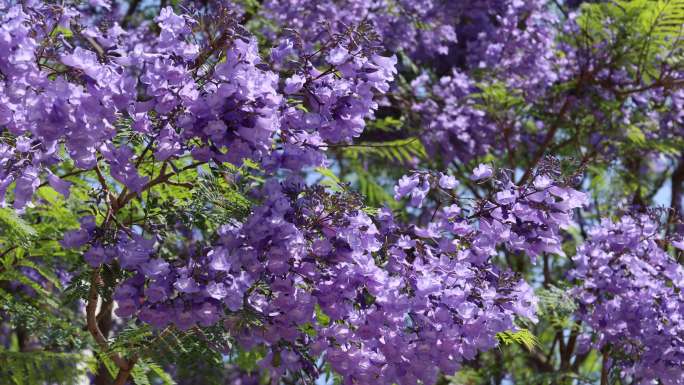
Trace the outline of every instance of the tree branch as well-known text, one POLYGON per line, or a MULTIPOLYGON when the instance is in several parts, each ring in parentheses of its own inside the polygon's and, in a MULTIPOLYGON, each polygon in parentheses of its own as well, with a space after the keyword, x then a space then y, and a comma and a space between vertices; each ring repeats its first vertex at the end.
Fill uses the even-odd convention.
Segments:
MULTIPOLYGON (((98 269, 94 269, 91 278, 91 286, 89 292, 86 308, 86 313, 87 327, 89 331, 102 351, 106 353, 109 349, 108 341, 100 329, 98 323, 96 311, 97 311, 98 297, 99 297, 97 288, 103 283, 100 275, 98 269)), ((120 368, 120 372, 123 371, 132 369, 132 364, 117 353, 113 352, 110 356, 113 362, 120 368)))
POLYGON ((677 217, 682 214, 682 198, 684 178, 684 157, 681 157, 678 162, 678 164, 671 177, 671 193, 670 212, 668 216, 668 224, 672 224, 677 217))
POLYGON ((608 385, 608 381, 609 369, 608 364, 609 354, 609 350, 605 349, 603 353, 602 360, 602 365, 600 381, 600 385, 608 385))

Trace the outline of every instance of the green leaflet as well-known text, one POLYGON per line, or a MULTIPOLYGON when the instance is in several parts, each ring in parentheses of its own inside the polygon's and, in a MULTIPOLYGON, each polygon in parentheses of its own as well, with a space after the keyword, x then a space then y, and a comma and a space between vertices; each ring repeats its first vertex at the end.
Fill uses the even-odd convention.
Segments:
POLYGON ((579 21, 581 26, 594 37, 598 38, 606 33, 601 23, 607 18, 622 21, 622 25, 632 30, 630 34, 641 48, 632 54, 643 57, 650 56, 660 51, 667 51, 675 44, 677 36, 682 33, 682 24, 684 24, 684 0, 617 0, 608 2, 595 4, 584 4, 579 21))
POLYGON ((36 230, 30 225, 17 215, 14 209, 0 208, 0 233, 4 234, 2 240, 8 242, 7 246, 18 246, 26 248, 30 246, 32 240, 36 235, 36 230))
POLYGON ((561 328, 567 327, 571 327, 573 323, 571 316, 577 308, 577 305, 572 297, 569 296, 567 290, 552 285, 547 289, 542 289, 538 290, 537 295, 539 299, 539 310, 540 316, 548 320, 553 326, 561 328))
POLYGON ((131 373, 131 376, 135 382, 136 385, 148 385, 152 384, 167 385, 175 385, 176 383, 171 377, 159 364, 148 360, 139 360, 136 364, 131 373))
POLYGON ((92 371, 94 364, 94 358, 86 355, 74 353, 59 353, 43 351, 27 352, 16 352, 0 351, 0 383, 10 385, 34 385, 46 382, 67 385, 78 384, 87 373, 92 371))
POLYGON ((504 345, 517 344, 525 347, 529 352, 541 346, 539 341, 537 337, 531 333, 528 329, 520 329, 516 331, 508 331, 500 332, 496 334, 497 339, 504 345))
POLYGON ((383 160, 405 164, 413 162, 415 158, 422 159, 426 159, 428 156, 422 143, 418 137, 410 137, 412 138, 401 139, 378 143, 359 143, 344 148, 343 153, 346 158, 353 159, 358 159, 364 157, 371 157, 378 158, 383 160))

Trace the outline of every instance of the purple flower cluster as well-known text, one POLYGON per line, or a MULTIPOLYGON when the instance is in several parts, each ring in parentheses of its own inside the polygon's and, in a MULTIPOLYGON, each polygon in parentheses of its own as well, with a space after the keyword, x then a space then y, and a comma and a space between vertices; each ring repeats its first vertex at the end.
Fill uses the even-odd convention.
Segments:
POLYGON ((201 96, 188 103, 187 108, 178 119, 178 125, 182 130, 182 137, 176 140, 183 143, 194 137, 212 146, 195 148, 193 155, 199 160, 208 160, 205 155, 212 147, 211 158, 218 162, 231 162, 239 165, 244 158, 259 159, 268 153, 280 124, 279 112, 282 96, 276 92, 278 77, 275 73, 258 68, 261 62, 255 38, 246 41, 235 39, 232 47, 225 54, 225 60, 217 65, 213 71, 212 82, 204 85, 201 96))
MULTIPOLYGON (((413 110, 419 114, 423 126, 428 128, 421 133, 421 139, 425 146, 427 151, 434 155, 439 155, 445 164, 455 160, 467 162, 478 156, 482 156, 493 149, 499 150, 494 144, 503 142, 502 134, 484 111, 477 107, 478 101, 473 95, 477 90, 472 79, 465 74, 454 70, 451 76, 442 77, 436 84, 430 85, 430 79, 427 74, 423 74, 415 79, 411 84, 415 94, 419 96, 418 100, 413 106, 413 110)), ((516 137, 506 138, 512 143, 516 143, 516 137)))
MULTIPOLYGON (((567 78, 570 61, 556 39, 559 21, 556 13, 548 8, 545 1, 492 0, 447 2, 430 0, 412 1, 372 1, 360 0, 342 4, 331 1, 272 0, 265 2, 261 14, 278 27, 293 28, 301 33, 304 42, 315 41, 333 31, 337 32, 363 20, 369 22, 379 34, 386 48, 407 53, 415 61, 430 61, 434 74, 422 74, 412 82, 411 98, 418 97, 412 104, 421 126, 420 136, 427 150, 433 155, 439 154, 445 164, 455 159, 465 162, 494 150, 500 152, 514 148, 521 138, 523 122, 513 119, 494 119, 484 110, 480 89, 476 84, 495 85, 529 102, 537 100, 556 83, 567 78)), ((574 48, 566 54, 573 56, 574 48)))
POLYGON ((277 34, 280 28, 291 28, 299 31, 305 41, 310 43, 319 40, 331 30, 337 32, 366 20, 380 33, 386 47, 394 51, 402 49, 417 55, 426 55, 430 57, 448 52, 449 46, 457 41, 457 37, 452 23, 455 19, 451 3, 428 0, 412 1, 403 0, 397 1, 385 1, 354 0, 343 4, 332 1, 323 1, 315 2, 303 0, 268 0, 263 3, 261 14, 276 26, 267 28, 266 33, 272 35, 277 34))
POLYGON ((493 1, 472 1, 465 10, 467 16, 475 20, 457 31, 457 35, 469 40, 467 52, 470 69, 489 69, 488 75, 505 84, 510 89, 520 93, 529 100, 539 97, 550 86, 560 79, 563 72, 565 62, 557 52, 558 47, 556 42, 558 17, 555 11, 549 9, 546 1, 541 0, 521 1, 517 0, 493 1))
MULTIPOLYGON (((62 4, 0 1, 0 68, 0 207, 9 200, 17 211, 29 207, 37 189, 44 184, 68 198, 75 178, 103 191, 92 200, 98 216, 82 216, 79 228, 65 233, 60 245, 81 251, 95 278, 102 264, 125 276, 113 293, 117 313, 160 329, 223 326, 241 349, 266 352, 259 365, 274 381, 291 374, 318 379, 321 359, 348 384, 431 384, 497 344, 496 333, 517 329, 516 318, 537 319, 535 291, 516 273, 493 262, 502 253, 534 259, 543 254, 563 255, 564 230, 573 224, 572 213, 587 203, 586 195, 539 164, 545 148, 558 139, 578 145, 584 168, 595 154, 584 141, 584 122, 607 120, 639 130, 604 130, 597 136, 642 141, 640 137, 679 138, 684 94, 664 89, 682 79, 664 74, 650 89, 622 62, 609 67, 615 35, 587 47, 557 36, 557 32, 576 33, 579 26, 572 14, 561 29, 556 14, 541 0, 436 1, 380 0, 325 1, 267 0, 251 16, 269 44, 262 45, 217 1, 205 7, 214 20, 192 6, 160 9, 157 16, 129 28, 106 20, 118 7, 105 1, 62 4), (506 172, 481 163, 469 176, 418 170, 402 177, 394 188, 394 199, 408 201, 410 223, 387 208, 372 210, 342 182, 332 188, 304 183, 302 170, 329 165, 328 150, 353 145, 383 148, 366 137, 397 138, 404 143, 405 134, 418 135, 430 155, 444 164, 490 160, 507 152, 510 167, 529 167, 518 185, 506 172), (212 171, 225 172, 225 163, 250 168, 251 211, 216 230, 169 227, 167 240, 147 218, 158 186, 165 183, 196 192, 193 184, 168 179, 205 162, 212 171), (377 115, 392 123, 366 133, 367 123, 377 115), (532 157, 511 150, 525 139, 532 143, 532 157), (616 99, 607 118, 593 103, 616 99), (128 209, 146 211, 142 219, 119 220, 128 209), (177 239, 189 253, 172 254, 166 246, 177 239), (464 188, 483 198, 464 204, 464 188), (651 131, 639 132, 643 121, 656 122, 651 131), (489 96, 514 102, 487 105, 489 96), (414 63, 436 63, 414 71, 414 63), (130 203, 146 192, 147 202, 130 203), (592 52, 592 60, 584 60, 582 49, 592 52), (202 242, 192 239, 194 231, 202 233, 202 242), (421 128, 410 132, 416 116, 421 128)), ((669 256, 666 243, 680 248, 682 243, 660 236, 652 219, 625 217, 616 222, 604 221, 578 249, 571 275, 578 285, 571 291, 580 304, 577 316, 592 333, 594 348, 608 352, 625 375, 636 380, 684 384, 683 268, 669 256)), ((343 149, 334 165, 343 168, 351 163, 343 149)))
POLYGON ((284 70, 291 72, 291 76, 285 79, 282 92, 289 99, 282 112, 281 123, 282 151, 274 153, 272 158, 266 162, 269 166, 297 170, 302 167, 322 165, 325 158, 323 154, 327 143, 348 143, 363 133, 366 119, 371 118, 378 107, 378 96, 387 92, 396 72, 396 58, 381 56, 372 44, 361 45, 356 42, 362 38, 361 31, 351 28, 322 41, 323 46, 314 50, 303 48, 300 41, 286 39, 271 51, 271 59, 284 70))
POLYGON ((494 238, 503 240, 510 251, 517 252, 524 252, 534 258, 542 253, 554 253, 563 255, 562 247, 563 237, 561 230, 569 227, 572 223, 572 214, 574 209, 582 207, 588 202, 585 194, 567 186, 559 184, 547 175, 542 174, 537 176, 531 184, 520 187, 508 182, 502 184, 494 195, 494 199, 481 206, 479 210, 484 213, 480 228, 486 226, 494 238))
POLYGON ((29 201, 40 183, 40 173, 47 173, 49 183, 58 191, 67 196, 69 184, 50 172, 47 168, 63 161, 60 149, 62 145, 77 168, 90 169, 96 166, 97 152, 101 151, 111 167, 114 177, 135 192, 144 182, 129 162, 131 154, 127 148, 116 148, 111 141, 117 133, 116 127, 120 114, 135 108, 136 82, 123 63, 131 59, 120 54, 117 43, 123 32, 120 28, 111 28, 105 33, 93 28, 84 28, 79 34, 106 53, 101 53, 68 44, 44 49, 53 40, 62 37, 51 32, 68 27, 78 14, 77 10, 67 7, 61 8, 38 4, 33 8, 4 4, 2 14, 2 51, 10 53, 1 59, 0 98, 4 106, 1 113, 0 122, 11 135, 10 143, 0 143, 2 169, 0 173, 0 191, 3 201, 8 185, 15 181, 14 207, 20 209, 29 201))
POLYGON ((220 60, 212 65, 203 63, 212 52, 201 52, 196 39, 191 39, 193 19, 164 8, 155 21, 161 33, 153 38, 143 26, 126 33, 116 24, 105 30, 78 25, 78 10, 65 6, 42 10, 39 24, 19 5, 3 10, 1 50, 11 53, 1 59, 0 123, 12 134, 0 142, 0 196, 15 182, 14 205, 18 210, 31 200, 44 171, 51 186, 66 196, 70 185, 47 169, 64 161, 58 151, 63 144, 77 169, 93 169, 99 156, 109 167, 112 177, 132 192, 140 192, 150 180, 137 171, 136 156, 127 144, 119 145, 114 141, 122 122, 131 122, 131 128, 154 145, 155 158, 160 161, 190 153, 198 161, 232 162, 236 165, 249 158, 292 169, 323 163, 323 143, 348 141, 359 135, 377 107, 377 95, 387 92, 395 72, 395 61, 352 41, 356 35, 339 35, 316 55, 293 49, 289 41, 274 50, 273 63, 283 69, 290 68, 292 74, 281 89, 278 77, 260 57, 255 39, 236 26, 227 25, 218 41, 225 44, 217 54, 220 60), (84 39, 73 41, 37 27, 58 30, 71 27, 84 39), (64 39, 65 43, 49 50, 42 47, 56 39, 64 39), (276 141, 282 141, 282 152, 271 155, 276 141))
MULTIPOLYGON (((122 233, 115 247, 92 246, 85 254, 91 265, 112 262, 111 255, 124 268, 136 274, 121 284, 115 292, 119 316, 135 316, 159 329, 172 324, 182 330, 198 325, 209 326, 221 321, 243 347, 267 346, 269 354, 259 363, 275 377, 302 371, 316 378, 315 357, 323 357, 348 383, 375 381, 404 384, 434 383, 439 372, 453 372, 466 360, 496 345, 495 333, 516 328, 513 322, 516 316, 536 320, 536 299, 531 288, 511 272, 496 267, 490 260, 500 246, 534 255, 543 252, 559 252, 560 228, 570 223, 570 211, 582 204, 582 194, 540 174, 530 186, 520 188, 504 183, 493 200, 482 202, 473 216, 454 204, 440 208, 425 227, 410 227, 396 221, 386 208, 372 216, 366 213, 358 197, 348 192, 332 193, 320 187, 308 187, 295 177, 282 182, 271 178, 260 192, 264 200, 242 224, 224 226, 219 232, 219 242, 198 257, 170 262, 154 257, 154 241, 122 233)), ((460 183, 452 176, 420 174, 403 177, 396 189, 396 197, 411 196, 412 203, 418 207, 432 188, 454 193, 460 183)), ((483 180, 492 176, 492 169, 483 165, 475 171, 473 178, 483 180)), ((73 238, 89 235, 87 220, 82 229, 74 232, 73 238)))
POLYGON ((550 48, 555 35, 551 27, 557 19, 546 7, 543 1, 490 0, 449 2, 429 0, 409 1, 380 1, 356 0, 342 4, 334 1, 270 0, 263 4, 261 15, 276 25, 268 28, 266 33, 273 35, 281 28, 291 28, 301 32, 304 42, 318 41, 331 30, 337 32, 363 21, 369 21, 381 36, 384 46, 393 51, 403 50, 417 60, 440 60, 450 65, 463 63, 463 57, 475 68, 503 64, 521 76, 516 79, 518 85, 529 86, 530 77, 524 76, 530 69, 539 70, 537 83, 553 81, 553 73, 548 61, 553 60, 550 48))
MULTIPOLYGON (((530 287, 510 272, 500 270, 488 261, 496 244, 485 247, 466 246, 471 240, 482 236, 476 226, 460 216, 456 205, 443 209, 429 227, 433 233, 416 230, 414 236, 385 210, 373 218, 366 214, 358 198, 349 193, 332 194, 319 187, 307 187, 293 178, 281 183, 271 178, 262 191, 265 200, 243 224, 221 228, 219 242, 199 258, 175 266, 151 257, 152 242, 134 237, 119 243, 119 264, 138 273, 118 287, 114 296, 119 305, 117 312, 120 316, 134 315, 158 328, 172 323, 182 330, 196 325, 207 326, 222 320, 244 349, 260 345, 268 347, 268 355, 259 363, 275 377, 300 370, 316 378, 315 359, 322 356, 348 383, 376 381, 401 384, 434 383, 439 372, 454 372, 462 361, 496 345, 495 333, 514 328, 514 316, 535 318, 536 300, 530 287)), ((450 189, 456 186, 446 176, 440 183, 450 189)))
MULTIPOLYGON (((30 28, 31 19, 20 5, 3 4, 0 20, 0 50, 7 53, 0 58, 0 123, 11 135, 10 139, 3 137, 0 142, 0 201, 4 204, 6 192, 11 183, 16 181, 14 207, 20 209, 25 206, 40 183, 40 174, 45 167, 59 161, 58 154, 60 139, 68 136, 67 140, 76 138, 69 136, 70 128, 81 123, 84 127, 83 136, 102 136, 112 131, 107 125, 113 121, 113 116, 101 106, 96 98, 78 97, 86 92, 82 86, 68 83, 63 80, 49 81, 46 74, 37 64, 36 51, 40 50, 39 39, 46 36, 44 31, 35 31, 30 28)), ((89 163, 88 147, 76 149, 71 148, 76 161, 82 164, 89 163)), ((58 177, 51 175, 50 182, 62 192, 68 191, 58 177)), ((66 23, 68 19, 51 21, 66 23)), ((92 84, 93 89, 99 86, 92 84)))
POLYGON ((576 255, 572 258, 575 265, 569 276, 578 280, 579 285, 571 291, 580 305, 577 316, 588 326, 593 335, 593 347, 602 351, 610 352, 615 367, 620 369, 623 376, 632 378, 639 383, 649 383, 656 381, 666 384, 684 384, 684 268, 668 253, 666 247, 670 243, 681 250, 682 245, 679 240, 669 240, 660 234, 660 227, 651 217, 643 216, 624 216, 616 221, 606 220, 589 232, 589 239, 579 247, 576 255))
MULTIPOLYGON (((584 206, 587 202, 586 195, 546 174, 541 173, 530 183, 520 186, 513 184, 505 174, 492 180, 496 188, 488 198, 479 202, 467 218, 477 219, 477 231, 471 229, 472 224, 466 219, 440 226, 434 221, 425 228, 416 228, 416 235, 431 238, 446 230, 469 238, 470 251, 475 259, 485 260, 494 253, 497 245, 505 245, 510 252, 522 252, 534 258, 542 253, 564 254, 561 247, 563 240, 562 230, 573 224, 572 217, 573 210, 584 206)), ((439 176, 421 172, 403 177, 395 188, 395 198, 399 199, 405 196, 410 196, 410 204, 419 208, 431 189, 437 188, 448 191, 453 196, 452 190, 458 185, 449 176, 443 174, 439 176)), ((484 181, 493 177, 492 167, 482 164, 473 171, 471 179, 478 181, 484 181)), ((460 213, 460 209, 453 206, 454 214, 460 213)))

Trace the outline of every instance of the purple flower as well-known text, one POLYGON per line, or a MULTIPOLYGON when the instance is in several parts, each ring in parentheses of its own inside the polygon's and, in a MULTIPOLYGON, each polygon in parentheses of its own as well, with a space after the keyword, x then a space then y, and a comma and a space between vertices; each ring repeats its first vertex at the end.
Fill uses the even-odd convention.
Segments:
POLYGON ((223 249, 216 249, 209 252, 208 256, 210 259, 209 267, 216 271, 229 271, 231 266, 230 262, 227 259, 226 251, 223 249))
POLYGON ((491 177, 493 174, 493 169, 488 165, 484 164, 480 164, 479 166, 474 169, 472 174, 471 176, 471 180, 476 181, 482 180, 491 177))
POLYGON ((294 74, 293 76, 285 80, 285 85, 284 92, 287 94, 293 94, 297 92, 305 85, 306 79, 300 75, 294 74))
POLYGON ((98 245, 92 247, 84 254, 84 258, 87 263, 92 267, 97 267, 104 263, 108 263, 110 260, 110 256, 106 252, 104 248, 98 245))
POLYGON ((142 270, 145 275, 149 277, 162 276, 166 275, 170 272, 169 264, 162 259, 158 258, 156 259, 151 259, 147 262, 141 265, 142 270))
POLYGON ((423 201, 427 195, 430 189, 430 185, 428 181, 423 179, 419 174, 414 174, 410 176, 406 175, 401 178, 394 189, 395 193, 394 198, 398 200, 409 194, 411 196, 410 204, 415 207, 421 207, 423 201))
POLYGON ((145 289, 144 293, 146 297, 150 302, 155 303, 161 302, 167 299, 170 291, 167 284, 163 282, 153 282, 148 285, 145 289))
POLYGON ((64 248, 78 248, 84 245, 89 242, 94 231, 96 227, 95 218, 94 216, 85 216, 78 219, 82 227, 78 230, 73 230, 65 233, 63 240, 60 242, 64 248))
POLYGON ((16 181, 14 191, 15 195, 14 208, 19 209, 23 208, 31 199, 34 193, 40 184, 40 181, 38 177, 38 169, 34 167, 27 167, 16 181))
POLYGON ((159 143, 157 148, 155 152, 155 159, 163 161, 167 159, 172 156, 178 155, 181 151, 182 146, 180 142, 181 140, 180 136, 176 133, 174 129, 168 125, 160 132, 159 137, 159 143))
POLYGON ((535 179, 533 183, 534 187, 539 190, 543 190, 546 189, 551 186, 552 182, 553 182, 551 178, 546 175, 540 175, 535 178, 535 179))
POLYGON ((87 231, 83 230, 73 230, 65 233, 64 237, 61 242, 62 246, 66 248, 78 248, 86 244, 90 239, 90 235, 87 231))
POLYGON ((70 188, 72 184, 71 182, 65 181, 54 175, 51 171, 47 170, 48 176, 48 181, 51 187, 56 191, 62 195, 66 200, 70 194, 70 188))
POLYGON ((194 278, 190 277, 183 277, 177 279, 174 284, 174 288, 182 293, 195 293, 200 290, 198 285, 194 278))
POLYGON ((91 51, 76 47, 73 52, 73 53, 62 56, 61 60, 64 65, 70 66, 80 70, 94 80, 101 84, 105 81, 107 74, 106 69, 98 62, 96 54, 91 51))
POLYGON ((401 178, 398 183, 394 188, 395 196, 394 194, 394 199, 399 200, 408 195, 418 186, 420 182, 420 178, 418 174, 411 175, 406 175, 401 178))
POLYGON ((673 246, 681 250, 684 250, 684 239, 680 239, 682 240, 674 240, 671 242, 673 246))
POLYGON ((219 282, 212 282, 207 285, 206 290, 207 294, 212 298, 219 300, 221 300, 228 296, 228 290, 223 283, 219 282))
POLYGON ((455 189, 459 184, 458 179, 457 181, 455 177, 444 174, 441 174, 439 181, 439 185, 440 187, 448 190, 455 189))
POLYGON ((345 47, 338 46, 331 50, 326 58, 329 63, 333 65, 338 65, 342 64, 348 60, 349 56, 349 52, 345 47))
POLYGON ((498 192, 496 195, 496 202, 503 205, 509 205, 515 202, 517 197, 516 191, 512 190, 503 190, 505 191, 498 192))
POLYGON ((118 252, 118 260, 121 266, 126 269, 134 269, 141 268, 144 264, 148 262, 150 256, 154 251, 153 247, 155 243, 155 239, 146 239, 142 236, 136 235, 129 237, 125 234, 120 234, 116 248, 118 252))

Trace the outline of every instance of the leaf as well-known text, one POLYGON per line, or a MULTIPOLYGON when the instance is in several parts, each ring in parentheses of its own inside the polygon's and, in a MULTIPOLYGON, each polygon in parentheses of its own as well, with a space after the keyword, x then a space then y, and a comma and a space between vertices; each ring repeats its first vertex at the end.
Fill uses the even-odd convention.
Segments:
POLYGON ((102 362, 105 367, 112 378, 116 378, 117 375, 119 370, 115 363, 111 360, 107 354, 102 352, 98 352, 97 354, 99 358, 100 362, 102 362))
POLYGON ((15 210, 4 208, 0 208, 0 231, 8 241, 13 242, 17 245, 25 248, 30 246, 31 241, 37 234, 35 229, 16 214, 15 210))
POLYGON ((30 287, 43 296, 48 297, 50 296, 50 293, 45 290, 41 285, 29 278, 24 275, 18 271, 14 270, 9 270, 0 273, 0 281, 16 281, 21 283, 30 287))
POLYGON ((427 152, 418 137, 409 138, 377 143, 373 142, 368 143, 364 142, 355 144, 344 148, 343 153, 345 157, 356 160, 361 157, 376 158, 399 163, 406 164, 414 162, 415 158, 424 159, 428 158, 427 152))
POLYGON ((515 331, 506 331, 497 333, 496 336, 499 341, 505 345, 509 345, 515 343, 524 346, 528 351, 532 351, 536 348, 538 348, 541 346, 539 340, 527 329, 522 329, 515 331))
POLYGON ((335 173, 331 170, 327 168, 323 167, 318 167, 314 170, 324 177, 320 184, 329 188, 334 191, 340 191, 343 183, 335 173))
POLYGON ((161 380, 163 385, 175 385, 176 383, 171 376, 166 372, 165 372, 163 368, 157 364, 153 362, 148 362, 147 365, 148 367, 151 371, 155 375, 161 380))
POLYGON ((61 283, 59 279, 53 274, 41 266, 37 264, 30 260, 23 259, 16 264, 20 266, 28 267, 36 271, 40 274, 58 289, 61 289, 61 283))
MULTIPOLYGON (((684 0, 615 0, 607 2, 588 3, 582 4, 582 11, 578 20, 586 36, 590 36, 595 41, 600 41, 617 32, 633 47, 625 57, 634 63, 647 66, 654 62, 657 55, 670 51, 679 43, 678 38, 683 32, 682 28, 684 23, 684 0), (605 26, 605 20, 612 20, 613 31, 607 30, 605 26)), ((648 71, 643 71, 643 76, 648 78, 648 71)))
POLYGON ((310 322, 308 322, 299 326, 298 329, 303 333, 311 337, 315 337, 317 334, 317 332, 313 326, 310 322))
POLYGON ((237 348, 237 354, 234 361, 237 366, 241 369, 249 373, 255 372, 258 368, 258 361, 265 357, 265 350, 262 348, 257 348, 247 351, 237 348))
POLYGON ((131 376, 134 381, 136 385, 151 385, 151 384, 147 375, 148 368, 143 360, 139 360, 133 368, 131 372, 131 376))
POLYGON ((114 341, 110 346, 110 350, 122 353, 126 355, 129 353, 134 352, 146 346, 149 342, 149 340, 152 335, 151 327, 145 324, 141 325, 135 325, 134 323, 130 323, 119 333, 114 341))
POLYGON ((322 326, 327 327, 330 323, 330 317, 326 314, 323 311, 318 303, 316 303, 315 308, 315 313, 316 321, 322 326))
POLYGON ((577 308, 575 300, 568 294, 567 290, 551 285, 548 289, 544 288, 537 291, 537 296, 539 299, 539 310, 540 316, 547 318, 552 325, 560 328, 569 327, 574 324, 571 318, 577 308))
POLYGON ((195 186, 192 192, 192 199, 189 208, 192 220, 196 221, 203 218, 214 224, 224 224, 236 218, 244 218, 249 214, 251 207, 251 202, 237 189, 233 185, 226 182, 223 178, 217 177, 211 174, 203 175, 194 182, 195 186))
POLYGON ((62 385, 75 385, 89 370, 93 365, 94 359, 83 354, 40 351, 28 352, 18 352, 0 351, 0 383, 16 385, 30 385, 46 383, 58 383, 62 385))
POLYGON ((53 37, 58 35, 61 34, 66 38, 72 37, 73 36, 73 32, 68 28, 58 25, 51 31, 50 37, 53 37))
POLYGON ((627 129, 627 138, 633 143, 639 146, 642 146, 646 144, 646 137, 642 130, 638 127, 633 125, 630 125, 627 129))
POLYGON ((383 118, 374 120, 368 123, 368 131, 377 130, 385 132, 399 131, 403 124, 402 120, 392 116, 388 116, 383 118))
POLYGON ((334 182, 338 184, 342 184, 339 178, 335 175, 333 171, 327 168, 323 167, 317 167, 316 166, 315 171, 324 176, 330 179, 334 182))
POLYGON ((383 204, 396 205, 396 202, 390 194, 380 185, 375 181, 375 177, 359 166, 354 169, 354 171, 358 177, 359 191, 366 199, 367 204, 370 206, 382 206, 383 204))

